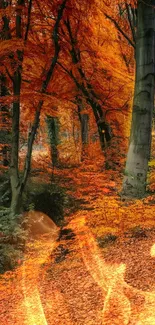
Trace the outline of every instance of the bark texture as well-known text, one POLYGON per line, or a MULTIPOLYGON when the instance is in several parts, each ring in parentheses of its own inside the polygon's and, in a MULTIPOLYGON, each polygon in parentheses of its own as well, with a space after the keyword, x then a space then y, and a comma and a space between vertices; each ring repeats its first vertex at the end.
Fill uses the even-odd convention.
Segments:
MULTIPOLYGON (((0 156, 0 163, 4 166, 8 166, 10 161, 10 140, 11 136, 10 133, 11 129, 10 120, 10 107, 7 105, 1 103, 0 106, 0 123, 1 127, 0 134, 0 143, 2 147, 0 154, 2 158, 0 156)), ((5 13, 2 17, 1 21, 0 36, 0 40, 7 40, 11 39, 10 29, 9 24, 10 24, 10 20, 5 13)), ((7 75, 1 72, 0 77, 0 96, 5 96, 9 95, 7 76, 7 75)), ((9 2, 7 1, 1 0, 0 3, 0 10, 4 10, 5 9, 9 6, 9 2)))
POLYGON ((145 1, 138 0, 138 19, 136 43, 136 66, 135 87, 133 103, 133 109, 131 129, 130 140, 126 164, 125 175, 123 185, 123 195, 131 197, 142 197, 145 193, 148 168, 148 162, 150 157, 151 143, 152 118, 153 116, 154 99, 155 55, 155 10, 149 0, 145 1))
POLYGON ((48 131, 48 135, 50 144, 51 152, 51 158, 53 167, 58 165, 58 149, 57 147, 59 143, 59 119, 56 117, 47 116, 46 122, 47 122, 48 131))

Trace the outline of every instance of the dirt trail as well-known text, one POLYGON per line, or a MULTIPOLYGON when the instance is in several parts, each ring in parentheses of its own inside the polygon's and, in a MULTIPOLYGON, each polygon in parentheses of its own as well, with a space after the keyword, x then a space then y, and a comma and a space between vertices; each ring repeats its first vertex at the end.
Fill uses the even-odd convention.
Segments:
POLYGON ((150 255, 150 250, 155 241, 155 232, 154 223, 155 207, 152 195, 140 201, 134 201, 122 202, 117 193, 121 186, 120 174, 116 171, 107 171, 103 174, 102 163, 97 168, 92 164, 88 166, 82 166, 79 170, 73 168, 68 179, 68 170, 61 171, 61 180, 75 199, 81 200, 80 209, 71 214, 67 213, 65 220, 67 225, 61 230, 60 235, 52 249, 52 239, 45 240, 46 251, 46 258, 38 265, 43 249, 43 241, 36 244, 30 252, 31 264, 28 258, 27 270, 24 276, 24 282, 32 292, 32 298, 33 308, 24 303, 24 294, 22 288, 23 274, 21 266, 14 274, 12 281, 8 280, 6 287, 7 298, 3 303, 3 323, 7 325, 19 324, 26 325, 57 325, 126 325, 155 325, 155 285, 155 258, 150 255), (31 322, 26 319, 27 308, 33 312, 31 322), (33 280, 37 277, 37 291, 33 290, 33 280), (40 315, 39 324, 35 318, 35 313, 40 315), (35 299, 38 293, 40 298, 35 299))

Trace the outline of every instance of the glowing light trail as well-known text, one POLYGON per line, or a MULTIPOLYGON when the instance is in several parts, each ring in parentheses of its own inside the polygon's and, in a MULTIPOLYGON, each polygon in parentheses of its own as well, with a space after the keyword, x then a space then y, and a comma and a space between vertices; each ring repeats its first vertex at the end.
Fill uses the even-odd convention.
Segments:
MULTIPOLYGON (((155 292, 145 292, 141 290, 136 289, 126 283, 124 279, 125 269, 126 269, 125 264, 118 264, 110 265, 106 264, 102 255, 98 248, 94 238, 88 227, 86 227, 85 222, 85 218, 83 217, 75 220, 70 223, 70 225, 76 234, 78 239, 79 244, 84 263, 86 267, 94 279, 100 287, 102 291, 104 299, 103 306, 103 310, 102 325, 125 325, 129 324, 134 325, 155 325, 155 292), (143 311, 135 313, 135 315, 131 315, 131 308, 130 297, 134 297, 138 296, 143 298, 144 304, 143 311), (132 323, 130 320, 132 317, 132 323)), ((150 253, 153 258, 155 255, 155 243, 151 249, 150 253)))
MULTIPOLYGON (((102 291, 103 299, 102 321, 102 325, 155 325, 155 292, 146 292, 134 288, 125 282, 124 277, 126 269, 125 264, 117 264, 111 265, 106 263, 99 249, 91 232, 85 223, 85 218, 78 218, 70 223, 69 226, 75 233, 83 260, 86 267, 89 272, 102 291), (136 297, 140 298, 142 302, 141 310, 136 303, 136 297), (131 309, 131 300, 135 301, 136 308, 133 308, 133 301, 131 309)), ((48 325, 41 300, 37 282, 39 275, 40 266, 48 259, 50 252, 55 248, 55 240, 58 235, 54 230, 55 235, 48 240, 45 239, 41 244, 41 248, 37 250, 36 242, 34 246, 36 250, 35 260, 28 259, 23 266, 23 272, 22 287, 24 295, 24 304, 26 312, 26 320, 24 325, 48 325)), ((56 305, 61 307, 63 305, 66 317, 63 324, 59 325, 75 325, 71 320, 71 315, 67 304, 64 300, 63 296, 55 286, 50 298, 52 305, 50 309, 53 315, 56 311, 56 305)), ((155 243, 151 249, 150 253, 153 258, 155 255, 155 243)))
POLYGON ((50 253, 56 246, 55 241, 58 236, 58 229, 50 218, 44 214, 37 212, 31 212, 30 215, 31 229, 31 233, 34 238, 41 233, 51 235, 47 237, 49 238, 41 242, 40 248, 37 253, 36 247, 37 245, 35 241, 32 245, 34 247, 34 251, 36 251, 35 260, 32 257, 32 261, 30 258, 24 262, 22 269, 23 274, 22 279, 22 288, 24 295, 24 299, 23 303, 26 311, 26 325, 48 325, 44 312, 38 288, 37 280, 39 275, 40 267, 48 258, 50 253))

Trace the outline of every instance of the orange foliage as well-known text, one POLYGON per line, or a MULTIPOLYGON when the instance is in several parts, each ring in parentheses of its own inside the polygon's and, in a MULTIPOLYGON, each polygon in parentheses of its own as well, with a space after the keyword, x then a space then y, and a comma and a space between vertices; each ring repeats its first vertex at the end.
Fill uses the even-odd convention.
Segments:
MULTIPOLYGON (((109 20, 105 18, 104 13, 107 12, 116 16, 114 9, 115 4, 110 5, 105 2, 97 0, 87 1, 73 1, 69 0, 61 23, 59 39, 60 45, 60 56, 59 60, 67 69, 72 70, 73 75, 80 81, 78 67, 82 66, 87 79, 91 84, 106 115, 107 119, 114 125, 119 121, 122 134, 128 135, 128 131, 129 125, 125 126, 129 116, 128 113, 132 96, 133 80, 133 70, 129 73, 121 55, 120 43, 122 42, 123 50, 128 51, 129 47, 123 40, 118 39, 117 30, 109 20), (73 64, 70 55, 71 47, 69 40, 68 33, 65 26, 65 20, 69 17, 73 34, 76 40, 76 49, 80 51, 81 62, 78 64, 73 64)), ((16 39, 13 31, 12 40, 1 41, 1 54, 4 66, 1 68, 11 76, 14 68, 8 57, 9 51, 15 52, 17 48, 24 49, 24 58, 22 72, 21 105, 22 116, 21 127, 26 129, 27 123, 31 122, 39 100, 43 100, 44 113, 54 116, 58 114, 53 108, 53 106, 62 106, 61 115, 66 101, 74 111, 76 107, 69 101, 73 101, 78 91, 74 83, 61 67, 57 65, 54 75, 45 94, 40 93, 41 85, 48 70, 54 50, 53 44, 51 37, 53 32, 54 20, 53 18, 56 14, 61 1, 44 2, 44 3, 37 2, 33 3, 33 9, 31 15, 31 21, 35 22, 31 27, 29 32, 28 39, 26 43, 16 39)), ((10 6, 6 9, 9 16, 15 8, 10 6)), ((11 92, 7 99, 12 101, 11 92)), ((11 20, 12 27, 15 22, 11 20)), ((26 18, 24 23, 26 26, 26 18)))
POLYGON ((137 323, 153 325, 155 317, 154 310, 155 297, 153 280, 154 276, 148 277, 148 272, 153 272, 149 264, 147 273, 144 269, 143 276, 136 272, 137 267, 150 260, 149 256, 154 257, 154 243, 155 237, 151 230, 154 223, 154 210, 153 197, 146 198, 142 201, 138 200, 125 202, 120 201, 117 193, 120 188, 121 182, 120 173, 111 170, 103 173, 103 157, 99 156, 101 160, 93 163, 92 159, 78 169, 72 168, 69 175, 66 169, 56 171, 56 179, 60 178, 61 183, 75 199, 83 202, 80 210, 71 214, 67 213, 65 220, 67 224, 66 229, 70 228, 74 235, 72 239, 59 236, 59 240, 57 240, 59 230, 42 212, 29 212, 30 227, 33 223, 32 237, 36 237, 36 231, 43 234, 47 229, 49 233, 36 240, 27 243, 23 264, 18 267, 14 272, 7 272, 1 279, 0 289, 1 313, 1 319, 4 324, 45 325, 53 325, 57 324, 66 325, 84 324, 89 325, 133 324, 137 323), (106 239, 116 235, 115 242, 106 239), (139 255, 135 250, 139 246, 139 255), (144 229, 142 234, 138 228, 144 229), (120 259, 124 252, 124 260, 120 259), (148 290, 144 290, 147 282, 148 290), (39 228, 35 227, 34 220, 39 228), (131 274, 127 272, 129 268, 131 274))
MULTIPOLYGON (((8 272, 1 277, 0 292, 0 301, 2 305, 2 323, 10 325, 14 324, 35 325, 73 325, 77 324, 94 325, 112 325, 142 324, 153 325, 155 321, 154 307, 155 301, 155 291, 146 292, 142 289, 136 288, 126 281, 125 276, 127 266, 125 262, 120 263, 120 259, 114 263, 107 262, 105 256, 111 254, 112 246, 108 245, 102 248, 97 247, 97 242, 110 235, 120 239, 119 245, 128 244, 128 232, 134 227, 139 227, 150 230, 154 224, 154 199, 150 196, 142 201, 126 202, 121 202, 118 195, 122 181, 118 170, 105 170, 105 164, 106 160, 122 168, 125 158, 118 149, 121 142, 121 150, 125 151, 125 141, 120 139, 129 135, 129 124, 130 108, 133 89, 133 77, 134 58, 133 51, 118 33, 117 29, 110 20, 105 17, 105 13, 120 22, 120 27, 131 36, 125 15, 120 19, 118 12, 118 5, 123 1, 79 0, 75 1, 69 0, 60 25, 59 38, 60 48, 59 61, 45 93, 41 93, 41 86, 44 81, 54 53, 54 48, 51 38, 52 32, 60 1, 34 1, 33 6, 29 35, 27 43, 16 40, 14 29, 12 29, 12 40, 1 42, 0 54, 3 64, 1 71, 11 76, 14 70, 8 55, 10 51, 14 52, 18 49, 24 49, 21 95, 21 135, 25 139, 39 100, 43 100, 43 110, 40 123, 44 127, 46 114, 59 117, 61 126, 61 134, 67 134, 66 138, 61 135, 61 141, 58 145, 59 157, 62 163, 69 165, 75 165, 81 163, 81 150, 82 146, 80 136, 75 137, 75 132, 79 133, 80 125, 77 113, 77 103, 75 98, 78 94, 83 100, 83 112, 89 114, 90 127, 89 134, 90 145, 85 150, 85 159, 78 169, 74 167, 69 170, 63 169, 54 171, 56 180, 60 179, 61 184, 74 199, 81 202, 81 210, 71 214, 69 209, 66 213, 65 220, 75 235, 73 240, 61 238, 57 241, 59 230, 43 213, 31 211, 27 215, 32 238, 40 236, 38 241, 27 243, 25 254, 23 261, 19 261, 19 267, 13 272, 8 272), (92 111, 88 102, 71 77, 70 71, 79 83, 87 87, 87 80, 92 87, 95 99, 101 106, 107 119, 112 127, 115 137, 107 148, 103 158, 98 143, 91 140, 97 130, 92 111), (72 48, 66 24, 68 18, 74 38, 75 50, 81 55, 78 63, 73 62, 71 55, 72 48), (124 62, 122 54, 126 56, 129 66, 124 62), (85 79, 80 75, 80 68, 85 73, 85 79)), ((33 168, 42 167, 49 172, 49 147, 46 143, 43 150, 39 152, 34 150, 33 157, 33 168)), ((14 26, 15 6, 8 6, 4 13, 11 17, 11 25, 14 26)), ((11 94, 1 99, 2 104, 8 104, 12 102, 11 80, 9 76, 8 85, 11 94)), ((154 245, 152 241, 150 255, 154 257, 154 245)), ((47 136, 42 134, 43 141, 47 142, 47 136)), ((142 262, 137 258, 136 263, 142 262)), ((42 180, 46 179, 43 173, 42 180)), ((23 160, 21 153, 21 164, 23 160)))

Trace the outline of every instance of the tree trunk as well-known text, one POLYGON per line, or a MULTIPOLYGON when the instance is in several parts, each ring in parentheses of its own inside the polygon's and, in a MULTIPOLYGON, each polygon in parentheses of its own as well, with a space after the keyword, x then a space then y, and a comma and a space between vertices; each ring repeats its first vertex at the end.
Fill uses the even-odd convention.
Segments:
POLYGON ((142 197, 145 193, 148 168, 148 162, 150 157, 151 143, 151 137, 152 121, 154 101, 154 97, 155 59, 155 44, 154 40, 155 30, 154 32, 155 24, 155 11, 149 0, 142 1, 138 0, 138 20, 136 46, 136 65, 135 88, 133 103, 133 109, 131 130, 129 146, 124 177, 122 194, 131 197, 142 197))
MULTIPOLYGON (((12 139, 11 154, 10 175, 11 189, 12 193, 11 204, 10 210, 11 208, 11 216, 15 216, 19 213, 19 209, 21 205, 20 199, 22 195, 21 190, 21 186, 20 181, 18 164, 19 154, 19 137, 20 131, 19 127, 20 119, 20 100, 21 86, 21 82, 22 76, 21 78, 22 71, 23 53, 22 51, 17 49, 16 54, 18 62, 18 66, 16 59, 14 55, 12 55, 12 64, 17 66, 14 72, 13 77, 13 92, 14 98, 12 110, 12 139)), ((18 0, 18 5, 21 6, 17 11, 16 16, 16 36, 18 39, 22 39, 22 6, 24 6, 24 0, 18 0)))
MULTIPOLYGON (((12 141, 11 156, 10 173, 11 189, 12 193, 11 206, 11 216, 18 214, 18 210, 20 201, 19 195, 20 191, 20 181, 18 167, 19 144, 19 120, 20 106, 20 102, 18 98, 17 101, 13 103, 13 108, 12 127, 12 141)), ((19 87, 19 92, 20 90, 20 83, 17 82, 17 83, 19 87)))
MULTIPOLYGON (((2 156, 2 164, 3 166, 7 166, 9 165, 10 157, 10 133, 11 129, 10 120, 10 115, 9 110, 10 112, 10 108, 9 106, 4 104, 0 104, 0 123, 1 127, 0 138, 0 144, 2 144, 2 148, 1 152, 2 156)), ((0 40, 7 40, 11 39, 10 28, 9 26, 10 20, 5 13, 3 17, 2 15, 2 21, 0 33, 0 40)), ((7 96, 9 93, 8 88, 8 84, 6 76, 4 73, 1 73, 0 78, 0 96, 7 96)), ((7 1, 2 0, 0 3, 0 10, 3 10, 7 8, 9 4, 7 1)))
POLYGON ((81 135, 82 145, 87 145, 88 143, 88 139, 89 123, 89 115, 85 113, 84 114, 82 113, 84 106, 83 108, 83 103, 81 98, 77 96, 76 101, 77 99, 77 103, 78 113, 81 129, 81 135))
POLYGON ((88 143, 88 136, 89 124, 88 126, 89 119, 89 115, 87 114, 81 114, 81 133, 82 143, 83 145, 87 145, 88 143))
POLYGON ((50 143, 51 153, 51 157, 53 166, 57 166, 58 162, 58 151, 57 147, 59 142, 59 121, 57 117, 53 117, 47 116, 47 120, 48 134, 50 143))
POLYGON ((21 201, 22 199, 22 195, 21 188, 19 184, 16 187, 16 182, 14 182, 16 181, 12 182, 12 194, 10 210, 11 210, 10 215, 10 217, 14 218, 14 217, 19 215, 21 211, 22 207, 21 201))
MULTIPOLYGON (((31 166, 31 160, 32 150, 36 132, 39 124, 40 115, 43 103, 43 99, 39 101, 38 106, 36 110, 35 115, 30 134, 28 140, 27 152, 25 160, 25 164, 23 172, 23 177, 20 177, 19 172, 18 160, 19 152, 19 140, 20 130, 19 126, 20 120, 20 95, 21 91, 22 69, 23 57, 24 51, 17 49, 16 56, 13 53, 10 57, 12 60, 12 66, 15 67, 13 77, 13 91, 14 99, 12 113, 12 142, 11 155, 10 174, 11 188, 12 192, 11 209, 11 216, 17 215, 20 211, 22 194, 24 190, 30 170, 31 166)), ((54 54, 51 60, 49 69, 48 69, 41 87, 41 93, 44 94, 45 93, 54 71, 58 58, 60 50, 59 39, 58 35, 60 22, 61 21, 66 4, 67 0, 63 0, 61 4, 58 9, 57 18, 53 29, 52 38, 54 46, 54 54)), ((32 6, 32 1, 30 0, 29 3, 26 32, 24 37, 23 19, 24 17, 24 12, 25 0, 17 0, 16 19, 16 25, 15 23, 16 37, 20 40, 24 40, 24 45, 27 40, 30 23, 30 18, 32 6)))

